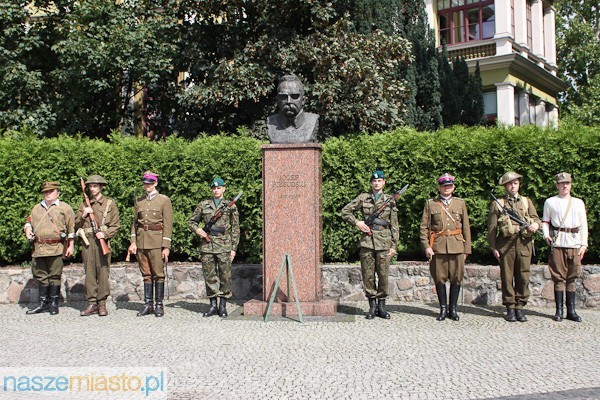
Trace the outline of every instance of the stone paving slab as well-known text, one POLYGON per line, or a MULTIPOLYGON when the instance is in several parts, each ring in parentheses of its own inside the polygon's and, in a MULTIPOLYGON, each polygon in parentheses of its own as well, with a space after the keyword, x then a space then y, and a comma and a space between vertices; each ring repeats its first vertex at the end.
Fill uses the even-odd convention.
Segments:
POLYGON ((0 305, 0 337, 2 341, 0 367, 37 367, 46 365, 60 367, 158 367, 167 369, 169 399, 461 399, 551 400, 560 399, 600 399, 600 310, 581 310, 582 323, 551 321, 552 309, 540 308, 526 310, 529 321, 525 323, 507 323, 502 318, 503 307, 459 306, 461 321, 436 321, 437 307, 433 304, 409 303, 393 303, 388 307, 392 316, 391 320, 365 320, 361 315, 367 308, 367 302, 346 303, 333 319, 314 319, 299 323, 291 319, 272 320, 267 323, 240 315, 241 303, 228 305, 231 318, 223 320, 218 317, 203 318, 201 313, 208 309, 208 302, 167 301, 164 318, 134 316, 142 303, 109 303, 109 317, 79 317, 79 311, 85 305, 72 303, 61 306, 59 315, 25 315, 26 305, 0 305))

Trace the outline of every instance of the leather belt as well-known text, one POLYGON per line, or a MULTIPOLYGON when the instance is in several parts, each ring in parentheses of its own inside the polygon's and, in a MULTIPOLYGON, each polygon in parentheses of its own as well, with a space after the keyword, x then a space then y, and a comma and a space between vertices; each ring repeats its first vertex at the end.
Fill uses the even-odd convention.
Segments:
POLYGON ((162 231, 164 227, 165 226, 161 223, 162 224, 144 225, 142 225, 143 230, 146 231, 162 231))
POLYGON ((556 227, 552 226, 553 230, 558 231, 569 233, 577 233, 579 232, 579 228, 570 228, 556 227))
POLYGON ((57 244, 62 242, 64 240, 60 239, 36 239, 36 243, 45 244, 57 244))
MULTIPOLYGON (((433 248, 433 244, 436 237, 441 236, 451 236, 460 235, 462 238, 462 229, 458 229, 454 230, 447 230, 436 232, 431 232, 430 235, 430 247, 433 248)), ((463 242, 465 241, 463 236, 463 242)))
POLYGON ((382 231, 389 228, 385 226, 373 224, 370 228, 371 228, 372 231, 382 231))

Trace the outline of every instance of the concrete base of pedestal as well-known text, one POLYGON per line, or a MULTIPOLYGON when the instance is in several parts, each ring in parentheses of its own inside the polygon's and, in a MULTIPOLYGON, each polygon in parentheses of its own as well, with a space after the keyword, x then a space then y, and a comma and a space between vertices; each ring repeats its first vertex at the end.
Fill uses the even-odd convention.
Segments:
MULTIPOLYGON (((322 301, 310 302, 300 302, 301 311, 303 316, 335 316, 337 309, 337 300, 320 300, 322 301)), ((296 316, 298 315, 296 302, 274 302, 269 316, 279 317, 296 316)), ((268 305, 268 302, 255 299, 244 303, 244 316, 265 316, 268 305)))

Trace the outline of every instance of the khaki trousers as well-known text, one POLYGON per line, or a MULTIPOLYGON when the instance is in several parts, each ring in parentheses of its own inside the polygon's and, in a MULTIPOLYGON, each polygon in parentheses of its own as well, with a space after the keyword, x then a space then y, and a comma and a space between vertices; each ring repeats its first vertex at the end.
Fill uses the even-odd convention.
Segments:
POLYGON ((527 304, 530 293, 529 286, 531 255, 523 256, 513 247, 500 256, 500 267, 502 287, 502 300, 504 305, 510 308, 522 309, 527 304))
POLYGON ((576 279, 580 278, 582 274, 582 267, 581 260, 578 254, 579 249, 573 248, 553 248, 549 255, 549 268, 555 291, 568 291, 572 292, 576 291, 576 279))
POLYGON ((107 299, 110 294, 109 276, 110 266, 110 254, 103 256, 98 239, 88 236, 90 242, 89 246, 83 246, 82 251, 82 256, 86 275, 85 279, 86 293, 87 300, 89 304, 105 304, 107 299))
POLYGON ((453 284, 461 284, 464 277, 464 254, 443 254, 435 253, 430 263, 430 272, 435 284, 442 284, 449 280, 453 284))
POLYGON ((40 286, 47 286, 51 285, 56 286, 61 286, 61 278, 63 267, 64 266, 62 256, 58 255, 59 256, 54 256, 38 257, 34 258, 34 262, 32 268, 32 274, 40 286))
POLYGON ((165 280, 164 267, 164 262, 162 258, 162 251, 161 247, 156 249, 138 249, 137 252, 138 263, 143 279, 144 283, 158 282, 162 282, 165 280))

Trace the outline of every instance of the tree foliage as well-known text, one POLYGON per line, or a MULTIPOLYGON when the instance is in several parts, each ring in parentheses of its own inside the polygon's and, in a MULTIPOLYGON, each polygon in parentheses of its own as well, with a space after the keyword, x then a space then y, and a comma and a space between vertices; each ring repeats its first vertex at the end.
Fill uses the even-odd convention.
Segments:
POLYGON ((557 42, 557 55, 560 75, 570 85, 562 99, 562 109, 573 118, 590 125, 600 123, 600 8, 595 0, 564 0, 556 3, 557 13, 557 24, 556 28, 557 42))

